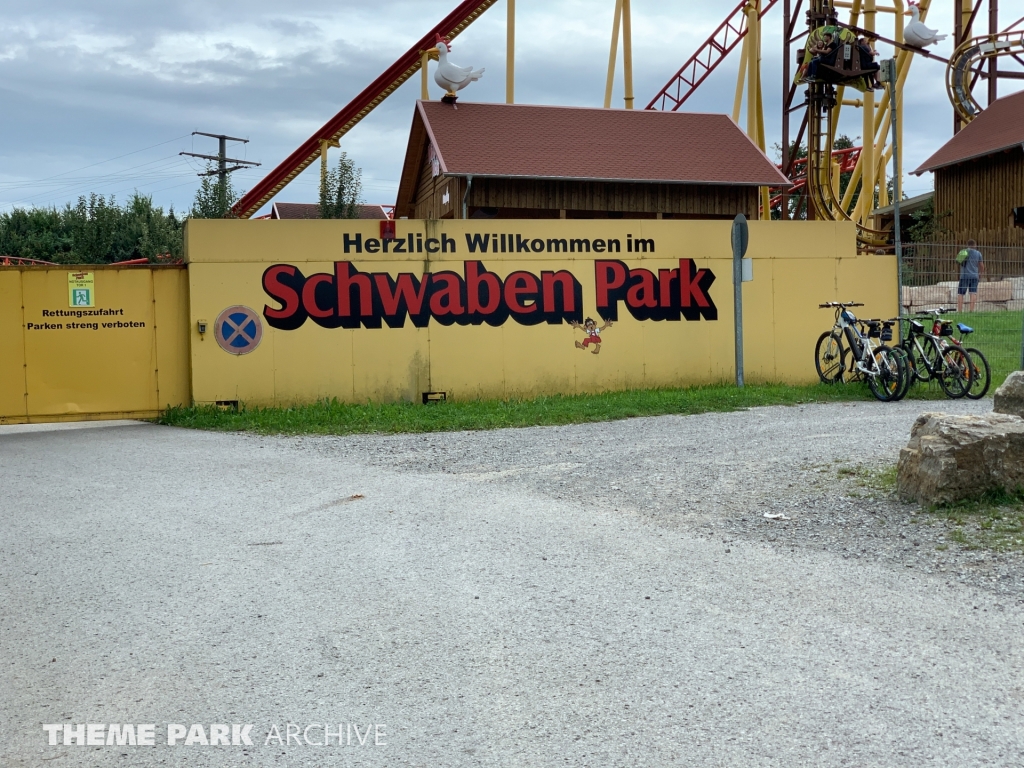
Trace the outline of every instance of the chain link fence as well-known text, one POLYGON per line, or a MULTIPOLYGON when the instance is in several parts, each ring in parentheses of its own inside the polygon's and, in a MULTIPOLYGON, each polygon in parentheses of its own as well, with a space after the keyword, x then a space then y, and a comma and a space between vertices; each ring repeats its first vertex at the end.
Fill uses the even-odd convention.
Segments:
POLYGON ((966 245, 945 243, 912 243, 903 246, 901 303, 903 314, 908 315, 940 307, 958 311, 947 317, 974 329, 969 345, 979 348, 988 359, 992 370, 993 389, 1000 384, 1010 372, 1024 368, 1024 247, 977 246, 984 258, 984 267, 972 298, 971 285, 961 285, 960 276, 961 267, 956 260, 957 253, 966 245))

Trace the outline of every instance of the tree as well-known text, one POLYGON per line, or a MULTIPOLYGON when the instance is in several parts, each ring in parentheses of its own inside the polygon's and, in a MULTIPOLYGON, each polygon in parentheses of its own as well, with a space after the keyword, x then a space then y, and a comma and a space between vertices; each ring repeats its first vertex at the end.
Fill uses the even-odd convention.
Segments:
POLYGON ((934 197, 919 209, 909 215, 913 222, 906 230, 907 239, 912 242, 936 242, 952 235, 950 230, 943 226, 942 221, 952 215, 951 210, 940 214, 934 210, 934 197))
POLYGON ((342 151, 336 168, 329 170, 321 183, 319 209, 321 218, 327 219, 358 218, 358 204, 362 202, 361 191, 361 169, 356 167, 354 162, 342 151))
POLYGON ((216 166, 208 162, 206 169, 206 175, 202 176, 200 186, 197 191, 188 217, 204 219, 232 217, 231 208, 236 203, 240 196, 233 187, 230 173, 225 174, 223 199, 220 178, 216 173, 216 166))
POLYGON ((89 263, 107 263, 143 258, 153 261, 168 254, 173 259, 180 258, 183 250, 182 231, 183 221, 176 216, 172 208, 166 213, 153 205, 151 197, 134 193, 122 207, 114 199, 95 194, 80 197, 75 204, 66 204, 64 208, 18 208, 0 215, 0 254, 66 264, 89 263))

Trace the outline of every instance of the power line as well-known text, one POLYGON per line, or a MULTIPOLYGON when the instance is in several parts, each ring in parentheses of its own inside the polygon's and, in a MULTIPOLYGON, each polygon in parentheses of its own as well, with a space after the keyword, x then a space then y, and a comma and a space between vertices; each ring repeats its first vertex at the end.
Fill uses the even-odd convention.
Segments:
MULTIPOLYGON (((148 178, 148 174, 137 174, 132 171, 159 163, 164 164, 150 169, 151 174, 160 178, 182 177, 183 172, 173 173, 165 173, 175 166, 175 162, 165 162, 172 159, 180 163, 180 158, 174 156, 167 158, 162 158, 131 168, 99 176, 63 180, 57 187, 18 198, 11 202, 32 203, 42 199, 66 196, 100 183, 115 183, 129 179, 139 179, 148 178)), ((2 190, 9 193, 19 189, 16 185, 2 190)))
POLYGON ((68 171, 28 183, 37 183, 53 179, 103 164, 135 154, 142 152, 188 137, 188 134, 175 138, 118 156, 101 161, 76 169, 68 171))
POLYGON ((180 163, 180 158, 176 155, 160 158, 141 164, 99 175, 68 178, 58 180, 33 182, 29 181, 18 181, 0 182, 0 188, 15 189, 31 186, 46 186, 60 188, 71 187, 83 183, 91 183, 131 173, 144 168, 149 172, 164 167, 171 167, 180 163), (156 168, 147 168, 160 163, 164 164, 156 168))

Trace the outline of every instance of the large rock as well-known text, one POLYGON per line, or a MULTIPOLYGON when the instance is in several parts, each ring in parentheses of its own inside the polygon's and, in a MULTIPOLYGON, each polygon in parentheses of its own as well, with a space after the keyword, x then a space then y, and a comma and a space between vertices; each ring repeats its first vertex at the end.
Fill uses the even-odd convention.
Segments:
POLYGON ((938 413, 924 413, 918 418, 913 427, 908 445, 901 450, 897 474, 897 491, 902 498, 926 504, 945 503, 978 496, 991 489, 1015 490, 1024 487, 1024 419, 1014 415, 998 413, 974 416, 961 416, 938 413))
POLYGON ((1004 382, 995 392, 993 409, 995 413, 1011 414, 1024 418, 1024 371, 1017 371, 1010 374, 1004 382))

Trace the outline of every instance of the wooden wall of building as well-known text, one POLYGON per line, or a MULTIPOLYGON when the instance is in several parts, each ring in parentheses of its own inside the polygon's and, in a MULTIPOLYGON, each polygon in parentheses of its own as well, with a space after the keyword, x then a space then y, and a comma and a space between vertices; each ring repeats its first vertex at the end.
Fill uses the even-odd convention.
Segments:
POLYGON ((681 217, 720 218, 732 219, 740 211, 752 220, 758 217, 758 188, 738 186, 593 182, 522 179, 475 179, 469 194, 470 206, 506 209, 521 209, 562 210, 578 212, 617 212, 628 218, 633 214, 673 214, 681 217))
POLYGON ((461 179, 457 177, 449 177, 442 175, 434 176, 431 163, 424 151, 415 198, 414 210, 410 218, 423 219, 461 218, 462 197, 464 193, 461 179))
MULTIPOLYGON (((744 213, 748 219, 755 220, 759 217, 758 188, 745 186, 590 182, 523 179, 478 178, 473 180, 467 202, 471 216, 478 208, 497 209, 499 218, 557 218, 563 210, 568 218, 584 218, 614 214, 629 218, 655 218, 659 213, 665 218, 698 219, 733 219, 737 213, 744 213)), ((411 218, 421 219, 461 218, 466 179, 434 174, 430 160, 424 151, 411 218)))
POLYGON ((1011 151, 935 171, 935 212, 942 217, 941 226, 952 233, 952 239, 961 240, 974 239, 981 243, 992 245, 1016 245, 1024 241, 1020 234, 1024 231, 1013 227, 1012 208, 1024 206, 1024 150, 1016 148, 1011 151))

